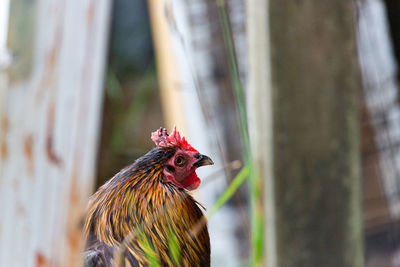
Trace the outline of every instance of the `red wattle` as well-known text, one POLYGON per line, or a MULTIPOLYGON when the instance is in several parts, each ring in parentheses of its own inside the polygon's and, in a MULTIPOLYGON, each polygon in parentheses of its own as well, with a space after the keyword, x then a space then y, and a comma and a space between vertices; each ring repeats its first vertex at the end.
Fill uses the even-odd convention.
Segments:
POLYGON ((182 186, 186 189, 191 190, 197 189, 198 188, 200 184, 200 180, 196 173, 194 172, 193 172, 181 182, 182 186))

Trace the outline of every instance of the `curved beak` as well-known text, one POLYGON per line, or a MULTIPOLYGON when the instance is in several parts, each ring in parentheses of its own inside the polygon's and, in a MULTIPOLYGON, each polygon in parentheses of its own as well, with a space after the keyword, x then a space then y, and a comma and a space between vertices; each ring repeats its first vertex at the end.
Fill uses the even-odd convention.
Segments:
POLYGON ((194 163, 195 168, 196 167, 199 167, 208 165, 212 165, 215 163, 212 160, 212 159, 205 155, 200 154, 198 158, 198 161, 194 163))

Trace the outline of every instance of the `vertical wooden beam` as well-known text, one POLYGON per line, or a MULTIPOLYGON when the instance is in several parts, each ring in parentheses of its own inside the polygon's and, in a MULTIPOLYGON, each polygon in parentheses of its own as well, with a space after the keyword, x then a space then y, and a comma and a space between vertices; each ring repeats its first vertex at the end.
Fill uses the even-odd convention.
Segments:
POLYGON ((183 98, 184 79, 179 70, 179 58, 175 49, 174 39, 173 36, 176 30, 176 23, 173 11, 173 4, 167 0, 148 0, 149 11, 151 20, 151 24, 153 35, 153 41, 157 57, 156 58, 158 75, 160 88, 161 100, 167 127, 170 129, 175 125, 179 128, 182 133, 187 133, 187 123, 185 117, 183 98))
POLYGON ((273 163, 272 108, 272 99, 270 55, 268 0, 249 0, 247 3, 247 22, 249 71, 248 76, 248 118, 254 173, 255 179, 263 190, 265 216, 264 217, 265 224, 264 229, 264 266, 271 267, 276 266, 275 206, 275 198, 273 174, 273 163))
POLYGON ((358 112, 358 102, 360 87, 356 48, 354 8, 352 1, 270 0, 271 58, 274 116, 274 166, 278 265, 283 267, 316 266, 326 266, 359 267, 363 266, 360 166, 360 160, 358 112))
POLYGON ((3 162, 3 158, 7 153, 7 148, 5 145, 5 131, 4 128, 8 127, 4 124, 5 120, 6 107, 7 103, 8 80, 8 76, 6 72, 9 65, 10 57, 7 47, 7 42, 9 18, 9 10, 10 0, 2 0, 0 3, 0 174, 1 174, 3 162))
MULTIPOLYGON (((34 14, 28 14, 32 19, 33 41, 25 42, 22 36, 17 33, 20 29, 11 25, 22 25, 17 23, 10 24, 9 33, 14 37, 8 48, 14 57, 9 68, 0 68, 0 89, 2 105, 0 109, 0 147, 2 152, 0 160, 0 266, 80 266, 83 246, 81 231, 83 215, 93 183, 99 123, 100 119, 103 90, 103 73, 105 64, 110 2, 106 0, 56 0, 21 1, 17 7, 26 12, 35 10, 34 14), (17 62, 32 62, 28 71, 17 62), (33 53, 18 53, 23 45, 33 53), (23 4, 34 5, 34 9, 22 9, 23 4)), ((23 16, 20 21, 23 24, 27 17, 23 16)))

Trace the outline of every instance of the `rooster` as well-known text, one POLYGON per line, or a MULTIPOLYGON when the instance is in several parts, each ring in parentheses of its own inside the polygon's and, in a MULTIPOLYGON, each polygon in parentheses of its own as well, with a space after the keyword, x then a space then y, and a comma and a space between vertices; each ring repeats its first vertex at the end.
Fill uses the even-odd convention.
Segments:
POLYGON ((188 143, 184 137, 182 139, 175 127, 169 136, 165 128, 161 128, 157 131, 152 133, 151 138, 157 146, 129 166, 123 169, 100 188, 90 199, 84 230, 86 239, 85 266, 148 266, 152 264, 149 255, 153 255, 158 264, 164 266, 210 266, 210 244, 208 232, 203 215, 198 203, 189 195, 187 190, 193 190, 199 187, 200 180, 195 171, 198 167, 214 164, 210 158, 201 154, 188 143), (175 244, 178 249, 179 255, 174 257, 170 247, 171 233, 174 238, 175 244), (199 226, 195 234, 191 231, 199 226))

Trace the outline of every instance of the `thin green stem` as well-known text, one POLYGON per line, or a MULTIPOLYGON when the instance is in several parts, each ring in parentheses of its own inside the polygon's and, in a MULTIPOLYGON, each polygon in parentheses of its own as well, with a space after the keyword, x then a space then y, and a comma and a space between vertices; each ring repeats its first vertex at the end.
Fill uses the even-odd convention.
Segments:
POLYGON ((228 63, 232 81, 235 95, 235 100, 239 115, 239 123, 241 138, 245 159, 246 166, 251 162, 251 160, 248 128, 247 125, 247 116, 245 100, 245 95, 242 83, 241 82, 235 53, 232 36, 230 28, 228 16, 226 11, 224 2, 220 0, 217 1, 218 8, 218 12, 221 25, 224 43, 226 47, 228 54, 228 63))
POLYGON ((262 177, 258 177, 254 174, 253 169, 248 128, 245 95, 243 87, 240 78, 236 56, 234 48, 234 43, 228 16, 224 0, 216 0, 219 18, 221 26, 224 43, 228 54, 228 63, 230 72, 235 95, 235 100, 239 115, 239 124, 245 164, 249 169, 250 204, 251 216, 251 242, 252 246, 251 255, 251 266, 261 266, 263 263, 263 247, 264 225, 262 204, 262 177))
POLYGON ((215 214, 233 195, 240 186, 249 176, 251 171, 250 172, 250 167, 246 166, 242 168, 242 169, 233 180, 229 185, 225 191, 223 193, 214 203, 207 213, 207 218, 209 218, 215 214))

